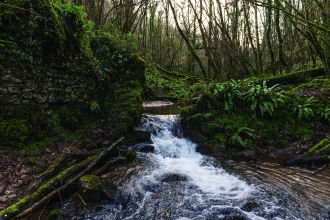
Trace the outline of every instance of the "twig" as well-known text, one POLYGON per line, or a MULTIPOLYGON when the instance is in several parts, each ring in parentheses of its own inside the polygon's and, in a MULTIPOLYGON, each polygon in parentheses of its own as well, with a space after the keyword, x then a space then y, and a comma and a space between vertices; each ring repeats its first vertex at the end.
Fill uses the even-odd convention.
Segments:
POLYGON ((41 212, 39 216, 39 220, 41 220, 41 216, 47 206, 49 202, 49 199, 41 212))
POLYGON ((86 207, 87 205, 81 196, 76 192, 75 191, 76 194, 81 200, 86 207))
POLYGON ((328 163, 323 166, 317 169, 317 171, 313 172, 313 175, 317 175, 316 174, 321 172, 328 167, 329 163, 328 163))

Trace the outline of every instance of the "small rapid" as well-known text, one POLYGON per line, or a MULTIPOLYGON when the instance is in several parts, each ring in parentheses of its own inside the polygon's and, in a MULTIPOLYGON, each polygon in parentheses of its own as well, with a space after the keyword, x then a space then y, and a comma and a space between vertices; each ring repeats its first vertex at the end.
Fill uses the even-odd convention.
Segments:
POLYGON ((318 213, 308 213, 293 197, 286 193, 267 185, 258 182, 248 181, 224 170, 219 162, 211 157, 201 155, 195 150, 196 144, 183 137, 178 116, 173 115, 161 116, 144 115, 141 120, 141 127, 151 133, 152 143, 141 143, 130 147, 137 150, 146 145, 153 146, 152 152, 138 152, 136 165, 109 180, 119 187, 115 189, 110 187, 105 193, 111 201, 105 200, 90 208, 84 219, 170 219, 181 220, 194 219, 198 220, 215 219, 322 219, 322 210, 318 213))

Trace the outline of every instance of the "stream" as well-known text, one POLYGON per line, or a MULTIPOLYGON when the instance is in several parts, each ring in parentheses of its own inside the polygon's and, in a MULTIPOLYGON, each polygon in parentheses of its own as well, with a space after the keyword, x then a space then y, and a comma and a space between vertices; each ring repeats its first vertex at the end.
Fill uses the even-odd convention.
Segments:
POLYGON ((158 219, 188 220, 235 219, 329 219, 330 180, 329 175, 319 175, 313 176, 309 170, 293 167, 281 167, 274 163, 265 162, 249 163, 242 163, 230 161, 218 161, 211 157, 202 155, 195 150, 196 144, 183 137, 178 116, 172 115, 156 115, 144 114, 141 120, 140 127, 150 132, 152 136, 152 143, 142 143, 129 147, 138 151, 137 158, 134 163, 120 167, 110 175, 104 177, 119 187, 108 187, 105 193, 111 201, 105 200, 86 208, 82 219, 158 219), (147 152, 141 149, 147 149, 154 152, 147 152))

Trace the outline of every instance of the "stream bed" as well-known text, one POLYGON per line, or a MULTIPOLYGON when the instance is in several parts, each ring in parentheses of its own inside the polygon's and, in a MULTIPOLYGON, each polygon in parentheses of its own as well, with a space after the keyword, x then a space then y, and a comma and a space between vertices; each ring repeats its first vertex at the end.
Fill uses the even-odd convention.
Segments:
POLYGON ((129 147, 138 151, 137 158, 135 162, 120 169, 105 177, 110 182, 114 183, 117 187, 110 187, 104 192, 110 200, 104 200, 87 208, 79 219, 166 219, 186 220, 191 219, 199 220, 226 219, 329 219, 328 205, 330 188, 328 176, 318 175, 313 177, 310 171, 293 167, 279 167, 279 165, 265 162, 252 164, 227 161, 218 161, 211 157, 201 155, 195 150, 196 144, 183 137, 178 117, 174 115, 146 115, 142 116, 140 127, 152 133, 152 143, 142 143, 129 147), (140 149, 148 149, 149 153, 140 149))

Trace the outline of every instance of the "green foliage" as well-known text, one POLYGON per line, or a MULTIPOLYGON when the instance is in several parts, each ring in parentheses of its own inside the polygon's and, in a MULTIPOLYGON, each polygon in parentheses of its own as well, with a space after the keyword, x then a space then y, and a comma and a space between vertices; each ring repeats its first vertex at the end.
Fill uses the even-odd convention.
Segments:
POLYGON ((330 107, 326 106, 324 110, 319 112, 321 118, 323 118, 330 123, 330 107))
POLYGON ((5 16, 11 16, 16 14, 20 7, 23 7, 26 2, 26 0, 14 0, 16 1, 10 0, 3 0, 2 3, 5 3, 0 5, 0 27, 2 24, 3 20, 5 16))
POLYGON ((224 106, 225 110, 229 112, 236 111, 236 107, 237 103, 243 102, 247 104, 250 104, 250 108, 253 114, 252 115, 255 119, 257 110, 263 115, 267 113, 272 116, 275 110, 278 106, 278 102, 284 103, 284 98, 282 94, 276 91, 277 84, 271 87, 266 87, 266 81, 262 81, 262 85, 247 84, 247 86, 245 81, 239 81, 232 80, 225 83, 220 84, 216 84, 213 91, 213 95, 220 101, 224 102, 224 106))
POLYGON ((190 99, 193 95, 194 91, 196 91, 195 88, 191 88, 189 84, 183 79, 179 79, 174 76, 171 76, 164 74, 157 70, 157 69, 154 65, 149 63, 147 66, 146 73, 146 80, 148 87, 152 90, 154 94, 153 95, 158 97, 173 98, 177 98, 179 103, 183 105, 187 105, 185 104, 190 101, 190 99))
POLYGON ((0 47, 7 47, 11 46, 12 47, 16 47, 15 43, 11 41, 3 40, 0 39, 0 47))
POLYGON ((312 96, 310 97, 303 102, 305 103, 299 104, 300 103, 295 103, 294 112, 297 113, 298 118, 299 122, 301 119, 305 119, 307 120, 314 116, 314 113, 311 107, 313 102, 314 97, 312 96))
POLYGON ((97 72, 99 80, 103 85, 107 85, 111 78, 111 82, 115 82, 122 83, 127 80, 136 80, 140 81, 143 86, 145 83, 145 61, 143 60, 134 53, 133 53, 129 47, 122 46, 120 43, 112 41, 108 35, 103 34, 92 39, 91 43, 91 47, 93 51, 95 58, 94 62, 97 66, 97 72))
MULTIPOLYGON (((85 19, 87 15, 84 10, 84 7, 82 6, 67 4, 60 4, 61 8, 62 6, 63 11, 64 12, 62 12, 64 16, 68 16, 70 12, 71 13, 72 13, 76 15, 78 20, 83 20, 85 19)), ((57 3, 59 3, 58 1, 57 3)))
POLYGON ((91 102, 90 103, 90 109, 93 113, 94 112, 98 113, 100 111, 100 107, 97 101, 93 101, 91 102))
POLYGON ((193 87, 189 87, 185 86, 187 87, 182 87, 177 91, 179 96, 178 95, 178 99, 177 104, 186 106, 190 102, 191 98, 193 98, 195 91, 193 87))
POLYGON ((237 145, 237 144, 246 148, 250 148, 251 147, 248 141, 244 141, 242 137, 242 135, 246 135, 250 137, 254 137, 254 130, 250 128, 246 127, 240 127, 231 137, 229 143, 229 144, 233 145, 237 145))
POLYGON ((278 106, 278 102, 284 102, 283 95, 277 92, 276 92, 275 88, 279 85, 275 85, 269 88, 266 85, 266 81, 263 81, 262 85, 249 85, 250 89, 243 94, 243 100, 244 100, 251 103, 250 107, 253 112, 254 118, 256 115, 256 109, 259 109, 262 116, 266 112, 270 115, 272 116, 275 110, 278 106))
POLYGON ((230 111, 236 110, 236 106, 234 100, 235 99, 242 99, 242 85, 243 81, 237 80, 238 81, 232 80, 231 81, 224 83, 220 84, 216 84, 214 89, 213 94, 216 98, 221 99, 224 101, 225 106, 225 110, 230 111))

